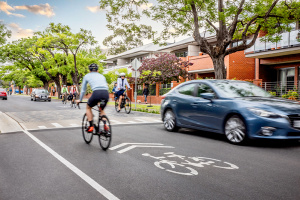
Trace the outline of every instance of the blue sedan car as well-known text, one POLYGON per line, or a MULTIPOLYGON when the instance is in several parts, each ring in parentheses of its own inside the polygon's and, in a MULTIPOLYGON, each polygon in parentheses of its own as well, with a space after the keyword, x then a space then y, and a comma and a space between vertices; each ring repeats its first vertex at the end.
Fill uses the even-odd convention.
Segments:
POLYGON ((196 129, 224 134, 229 142, 235 144, 240 144, 251 138, 290 139, 300 139, 300 105, 298 102, 274 97, 267 92, 251 83, 242 81, 226 80, 197 80, 183 83, 173 89, 163 97, 161 105, 161 113, 165 128, 169 131, 174 131, 182 127, 196 129))

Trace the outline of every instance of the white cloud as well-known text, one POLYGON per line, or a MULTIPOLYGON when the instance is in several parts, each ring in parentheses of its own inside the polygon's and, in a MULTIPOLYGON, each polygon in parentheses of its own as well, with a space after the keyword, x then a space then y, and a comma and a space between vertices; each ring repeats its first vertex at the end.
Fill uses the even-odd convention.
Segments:
POLYGON ((14 6, 15 9, 20 10, 26 10, 32 13, 37 14, 43 15, 49 17, 51 17, 55 15, 54 10, 53 12, 53 7, 51 6, 47 3, 46 4, 34 5, 28 5, 18 6, 14 6))
POLYGON ((18 14, 10 12, 11 11, 15 11, 15 8, 14 8, 7 4, 7 2, 1 1, 0 2, 0 11, 2 11, 6 13, 8 15, 12 15, 18 17, 25 17, 24 15, 20 14, 18 14))
POLYGON ((148 9, 153 6, 153 3, 148 3, 146 4, 142 4, 140 7, 144 10, 148 9))
POLYGON ((100 8, 99 6, 88 6, 86 7, 90 12, 95 13, 102 10, 100 8))
POLYGON ((12 24, 8 24, 9 29, 12 31, 12 35, 11 39, 14 40, 22 38, 31 37, 33 34, 35 32, 31 29, 25 29, 21 28, 18 24, 14 23, 10 23, 12 24))

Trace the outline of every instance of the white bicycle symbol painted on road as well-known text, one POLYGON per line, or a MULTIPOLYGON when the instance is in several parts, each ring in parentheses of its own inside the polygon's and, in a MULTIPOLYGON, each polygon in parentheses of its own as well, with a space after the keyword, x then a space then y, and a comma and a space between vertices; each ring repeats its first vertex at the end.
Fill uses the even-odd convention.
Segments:
POLYGON ((174 154, 174 152, 168 152, 163 154, 167 155, 165 156, 157 157, 153 156, 148 153, 141 154, 144 156, 153 158, 157 160, 154 163, 155 166, 161 169, 163 169, 169 172, 182 175, 193 176, 198 175, 198 171, 191 167, 193 167, 202 168, 207 166, 211 166, 217 168, 232 170, 233 169, 239 169, 239 167, 233 164, 227 162, 223 162, 220 160, 204 157, 188 157, 174 154), (182 160, 181 162, 174 161, 170 160, 167 160, 167 158, 174 158, 182 160))

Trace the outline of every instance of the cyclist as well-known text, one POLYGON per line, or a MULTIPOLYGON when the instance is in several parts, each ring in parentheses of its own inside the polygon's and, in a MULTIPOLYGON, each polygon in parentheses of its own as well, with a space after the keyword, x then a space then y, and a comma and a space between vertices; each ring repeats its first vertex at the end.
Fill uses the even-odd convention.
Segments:
POLYGON ((119 112, 121 109, 121 104, 122 98, 120 98, 119 97, 124 94, 124 93, 126 89, 126 85, 129 91, 130 90, 130 86, 127 80, 127 78, 125 78, 125 73, 121 73, 120 76, 121 77, 117 79, 116 95, 116 99, 117 98, 119 98, 118 110, 119 112))
MULTIPOLYGON (((101 111, 101 116, 105 115, 104 109, 109 99, 108 86, 106 80, 104 76, 98 73, 98 68, 97 64, 90 64, 89 67, 90 73, 89 73, 83 78, 81 91, 79 100, 75 100, 78 105, 82 100, 86 90, 87 84, 88 82, 93 92, 91 97, 88 100, 86 108, 86 114, 89 122, 89 126, 87 130, 87 132, 92 133, 94 129, 93 122, 93 118, 92 107, 96 106, 100 101, 104 102, 100 105, 101 111)), ((107 126, 105 120, 104 123, 104 128, 106 131, 110 128, 107 126)))
POLYGON ((66 96, 68 92, 66 86, 67 85, 63 85, 62 92, 62 96, 63 94, 62 99, 63 102, 66 101, 66 96))

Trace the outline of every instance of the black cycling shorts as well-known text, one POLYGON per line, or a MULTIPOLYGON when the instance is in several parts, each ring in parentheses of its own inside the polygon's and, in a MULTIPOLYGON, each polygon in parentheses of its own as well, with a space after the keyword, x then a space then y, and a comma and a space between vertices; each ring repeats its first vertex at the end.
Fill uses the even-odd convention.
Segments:
POLYGON ((102 110, 103 109, 105 108, 107 103, 109 99, 109 94, 107 90, 95 90, 92 95, 88 100, 87 104, 91 107, 97 106, 96 105, 100 102, 101 102, 100 106, 102 110))

